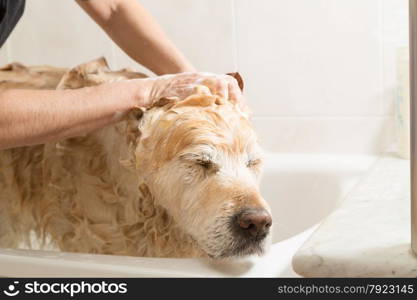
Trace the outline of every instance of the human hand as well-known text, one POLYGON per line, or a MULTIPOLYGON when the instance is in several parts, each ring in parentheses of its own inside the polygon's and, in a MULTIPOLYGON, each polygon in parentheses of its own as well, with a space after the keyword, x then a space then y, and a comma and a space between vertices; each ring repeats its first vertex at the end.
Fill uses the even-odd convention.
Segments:
POLYGON ((144 106, 148 107, 162 98, 176 98, 183 99, 194 93, 195 93, 197 87, 205 87, 207 90, 202 89, 201 92, 206 92, 237 103, 243 101, 242 92, 236 79, 229 75, 222 75, 207 73, 178 73, 180 74, 165 75, 151 78, 139 79, 145 82, 145 101, 144 106))

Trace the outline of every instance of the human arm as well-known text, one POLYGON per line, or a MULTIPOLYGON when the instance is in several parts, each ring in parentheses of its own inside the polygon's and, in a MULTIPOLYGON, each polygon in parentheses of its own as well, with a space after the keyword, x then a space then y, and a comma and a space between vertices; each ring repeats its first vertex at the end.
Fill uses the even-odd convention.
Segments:
POLYGON ((211 92, 227 99, 237 99, 241 96, 236 82, 231 76, 196 73, 184 73, 180 74, 160 76, 151 78, 120 81, 72 90, 24 90, 12 89, 0 91, 0 149, 39 144, 81 135, 114 123, 120 121, 133 107, 148 107, 161 98, 168 97, 177 97, 182 99, 193 93, 195 85, 205 85, 210 87, 211 92))
POLYGON ((149 69, 158 75, 186 72, 195 72, 194 67, 168 38, 156 21, 137 0, 77 0, 77 2, 86 12, 112 39, 123 51, 136 61, 149 69))

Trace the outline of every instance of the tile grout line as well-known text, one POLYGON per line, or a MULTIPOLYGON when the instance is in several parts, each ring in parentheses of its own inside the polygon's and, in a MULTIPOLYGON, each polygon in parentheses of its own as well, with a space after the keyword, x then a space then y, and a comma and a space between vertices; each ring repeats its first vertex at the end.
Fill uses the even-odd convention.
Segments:
POLYGON ((112 61, 111 67, 114 68, 118 69, 117 63, 116 60, 116 51, 115 47, 116 47, 113 41, 111 39, 109 42, 110 46, 110 49, 112 61))
POLYGON ((235 0, 230 0, 231 11, 232 23, 232 36, 233 42, 232 40, 233 46, 232 54, 233 56, 233 66, 234 70, 232 71, 236 72, 239 71, 238 60, 239 62, 238 42, 237 18, 236 5, 235 0))
POLYGON ((364 116, 354 115, 350 116, 332 115, 333 116, 325 115, 313 115, 307 116, 297 115, 291 116, 293 115, 256 115, 256 114, 252 116, 252 118, 257 119, 257 118, 274 119, 343 119, 394 119, 394 116, 390 115, 372 115, 364 116))
POLYGON ((384 44, 385 46, 384 29, 385 24, 384 13, 384 1, 379 1, 377 2, 378 8, 378 15, 379 37, 380 35, 379 42, 379 86, 381 93, 380 91, 379 109, 381 114, 383 114, 386 109, 386 106, 384 94, 385 81, 384 76, 385 69, 384 67, 385 57, 384 44))
POLYGON ((12 59, 13 59, 11 52, 12 52, 11 45, 11 39, 7 40, 5 45, 6 51, 6 55, 7 63, 12 63, 12 59))

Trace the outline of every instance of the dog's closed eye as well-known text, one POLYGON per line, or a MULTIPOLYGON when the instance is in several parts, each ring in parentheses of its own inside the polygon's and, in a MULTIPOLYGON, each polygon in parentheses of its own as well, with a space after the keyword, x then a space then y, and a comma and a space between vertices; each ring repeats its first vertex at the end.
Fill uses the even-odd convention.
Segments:
POLYGON ((261 165, 262 164, 262 160, 260 159, 251 159, 247 161, 246 166, 249 168, 255 168, 261 165))
POLYGON ((210 160, 201 159, 197 159, 196 162, 196 164, 202 167, 207 170, 212 169, 214 167, 214 163, 210 160))
POLYGON ((220 168, 219 165, 210 159, 208 158, 201 158, 196 160, 195 159, 195 164, 197 165, 204 170, 207 175, 210 174, 214 174, 218 172, 220 168))
POLYGON ((210 155, 206 153, 188 153, 183 155, 182 156, 181 154, 180 159, 188 163, 191 163, 197 166, 201 167, 205 170, 217 170, 218 168, 217 164, 213 161, 210 155))

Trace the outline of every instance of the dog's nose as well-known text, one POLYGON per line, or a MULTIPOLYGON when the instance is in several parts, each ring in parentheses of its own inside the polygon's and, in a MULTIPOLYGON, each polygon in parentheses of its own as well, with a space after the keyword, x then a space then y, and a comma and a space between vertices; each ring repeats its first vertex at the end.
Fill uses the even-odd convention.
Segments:
POLYGON ((251 236, 256 237, 266 236, 272 224, 272 219, 269 213, 264 209, 249 209, 244 211, 238 216, 237 221, 238 226, 241 231, 248 232, 251 236))

